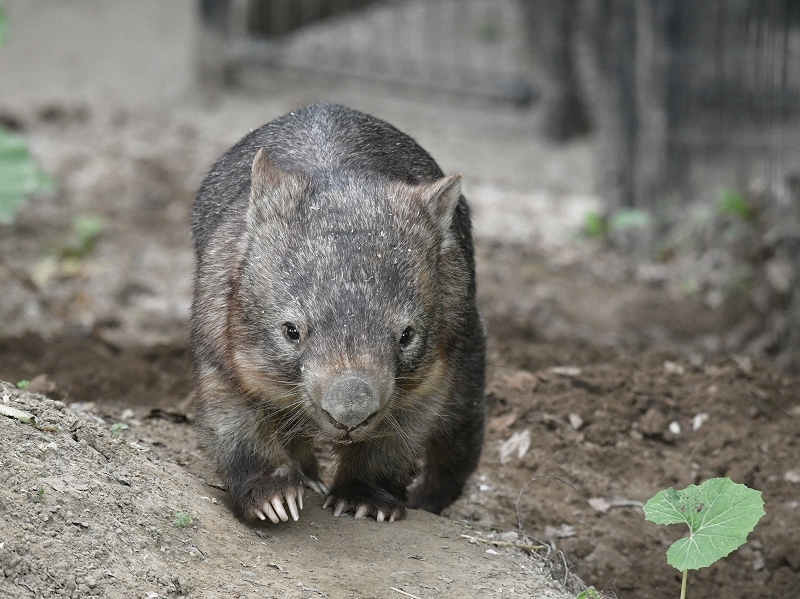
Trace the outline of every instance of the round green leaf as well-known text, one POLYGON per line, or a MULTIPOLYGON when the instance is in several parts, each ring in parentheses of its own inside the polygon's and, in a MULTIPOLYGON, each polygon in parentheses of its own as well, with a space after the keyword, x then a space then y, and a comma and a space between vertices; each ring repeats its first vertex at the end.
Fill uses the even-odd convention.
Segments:
POLYGON ((673 543, 667 552, 668 563, 681 571, 706 567, 733 551, 745 542, 747 535, 764 514, 761 492, 733 482, 728 478, 714 478, 699 486, 691 485, 680 492, 670 488, 660 492, 646 503, 643 509, 647 520, 660 524, 672 524, 684 522, 690 527, 690 536, 673 543))

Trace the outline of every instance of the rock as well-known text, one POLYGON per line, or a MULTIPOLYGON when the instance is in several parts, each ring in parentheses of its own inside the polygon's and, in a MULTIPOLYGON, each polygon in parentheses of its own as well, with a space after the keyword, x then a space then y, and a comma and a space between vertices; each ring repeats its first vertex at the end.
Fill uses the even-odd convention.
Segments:
POLYGON ((654 437, 663 438, 669 424, 667 417, 655 408, 649 408, 639 421, 639 425, 638 429, 645 437, 654 437))

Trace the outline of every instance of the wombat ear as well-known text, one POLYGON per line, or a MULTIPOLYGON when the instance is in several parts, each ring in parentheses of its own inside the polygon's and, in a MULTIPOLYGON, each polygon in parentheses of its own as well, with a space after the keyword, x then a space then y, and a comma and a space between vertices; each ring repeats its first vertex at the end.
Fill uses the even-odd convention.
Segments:
POLYGON ((461 179, 460 175, 455 174, 437 180, 431 183, 423 184, 423 201, 426 202, 428 209, 445 234, 449 230, 454 212, 461 195, 461 179))
POLYGON ((257 152, 253 161, 251 172, 251 194, 253 198, 263 197, 271 189, 277 186, 286 174, 270 160, 262 146, 257 152))
POLYGON ((295 205, 297 198, 301 197, 308 182, 301 174, 286 170, 274 164, 267 155, 264 148, 260 148, 254 158, 251 171, 251 190, 250 203, 248 211, 248 221, 256 227, 266 222, 281 218, 295 205))

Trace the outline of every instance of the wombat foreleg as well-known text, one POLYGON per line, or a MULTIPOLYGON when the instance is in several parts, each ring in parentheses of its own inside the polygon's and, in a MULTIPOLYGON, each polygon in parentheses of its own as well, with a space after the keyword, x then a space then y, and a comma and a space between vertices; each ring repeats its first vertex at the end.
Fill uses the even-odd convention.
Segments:
POLYGON ((409 456, 407 448, 399 437, 385 437, 368 443, 357 443, 336 448, 340 456, 339 464, 331 490, 324 504, 325 509, 333 504, 335 517, 346 511, 354 510, 356 520, 370 515, 380 522, 387 520, 391 522, 404 518, 406 514, 407 486, 413 472, 414 460, 409 456))
POLYGON ((477 466, 482 448, 485 413, 485 403, 483 398, 484 380, 484 364, 483 359, 485 344, 482 325, 476 322, 471 328, 472 339, 470 345, 472 351, 464 357, 456 381, 455 392, 446 404, 442 415, 425 444, 425 474, 416 481, 410 490, 409 507, 416 509, 422 509, 438 514, 460 496, 468 478, 477 466))
POLYGON ((259 410, 233 411, 226 415, 218 413, 211 419, 204 418, 201 411, 200 418, 201 426, 205 424, 206 439, 217 459, 219 471, 223 477, 236 514, 246 520, 269 520, 276 523, 290 519, 298 520, 299 510, 303 508, 304 489, 305 485, 321 494, 328 491, 319 478, 317 461, 310 440, 300 437, 296 437, 287 442, 280 442, 278 435, 280 422, 259 410))

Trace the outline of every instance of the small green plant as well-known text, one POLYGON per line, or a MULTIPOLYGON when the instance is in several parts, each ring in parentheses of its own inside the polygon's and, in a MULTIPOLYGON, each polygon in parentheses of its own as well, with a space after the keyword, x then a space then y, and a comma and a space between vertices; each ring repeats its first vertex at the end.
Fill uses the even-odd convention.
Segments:
POLYGON ((22 380, 21 380, 16 383, 16 387, 19 389, 24 389, 29 386, 30 382, 30 380, 24 379, 22 380))
POLYGON ((584 221, 584 233, 587 237, 594 238, 605 238, 608 234, 608 223, 601 215, 596 212, 591 211, 586 214, 584 221))
POLYGON ((618 212, 611 217, 609 221, 609 230, 612 232, 628 230, 634 228, 647 227, 651 221, 650 215, 646 211, 635 209, 626 209, 618 212))
POLYGON ((113 424, 110 429, 111 433, 115 435, 120 433, 121 431, 129 429, 129 425, 125 423, 121 422, 116 422, 118 423, 113 424))
POLYGON ((745 195, 737 191, 730 189, 723 189, 720 193, 718 208, 720 214, 738 217, 746 221, 752 220, 755 215, 755 211, 745 195))
POLYGON ((588 212, 584 219, 584 224, 583 233, 585 237, 607 239, 612 233, 627 231, 636 228, 641 228, 649 226, 651 222, 651 217, 647 212, 636 209, 624 209, 610 216, 605 216, 593 211, 588 212))
MULTIPOLYGON (((53 180, 33 161, 25 141, 0 125, 0 224, 12 222, 14 216, 28 195, 35 192, 52 190, 54 186, 53 180)), ((8 21, 0 4, 0 46, 2 46, 7 36, 8 28, 8 21)))
POLYGON ((0 223, 10 223, 13 218, 29 193, 52 190, 54 186, 52 179, 40 169, 31 157, 27 145, 23 139, 0 126, 0 223))
POLYGON ((688 570, 707 567, 742 545, 761 517, 765 514, 760 491, 753 490, 744 485, 735 483, 730 478, 713 478, 698 486, 692 485, 680 491, 669 488, 658 493, 645 504, 643 508, 646 519, 657 524, 669 524, 686 523, 690 529, 690 535, 672 544, 667 552, 667 562, 683 573, 680 599, 685 599, 688 574, 688 570))
POLYGON ((95 247, 98 239, 102 233, 106 225, 105 220, 98 215, 92 214, 83 214, 75 217, 72 222, 72 240, 60 249, 61 257, 66 259, 70 258, 78 260, 82 259, 91 254, 95 247))
POLYGON ((175 510, 174 515, 173 526, 177 528, 183 528, 187 526, 192 523, 191 517, 183 512, 178 510, 175 510))
POLYGON ((603 594, 599 592, 592 588, 588 588, 582 592, 578 595, 577 595, 576 599, 604 599, 603 594))

